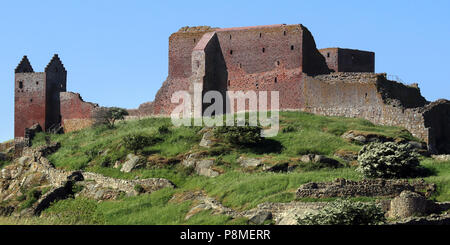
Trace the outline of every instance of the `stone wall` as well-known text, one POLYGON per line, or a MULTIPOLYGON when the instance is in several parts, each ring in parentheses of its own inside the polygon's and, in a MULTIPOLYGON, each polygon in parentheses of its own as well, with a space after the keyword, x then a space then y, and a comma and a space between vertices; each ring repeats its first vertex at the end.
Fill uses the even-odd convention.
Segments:
POLYGON ((384 74, 362 73, 333 73, 329 75, 322 75, 314 77, 305 77, 303 85, 302 95, 305 99, 305 104, 302 110, 313 113, 329 116, 338 116, 364 118, 376 124, 398 126, 406 128, 415 136, 429 143, 429 130, 425 125, 423 116, 422 107, 412 107, 423 105, 427 103, 420 93, 417 88, 409 87, 386 79, 384 74))

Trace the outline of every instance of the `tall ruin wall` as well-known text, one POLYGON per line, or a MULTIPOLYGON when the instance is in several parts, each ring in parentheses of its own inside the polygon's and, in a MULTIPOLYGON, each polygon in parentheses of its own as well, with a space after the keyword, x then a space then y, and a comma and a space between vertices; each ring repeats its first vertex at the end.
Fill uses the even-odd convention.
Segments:
POLYGON ((80 95, 81 94, 69 92, 60 92, 60 104, 62 121, 62 125, 64 129, 64 132, 70 132, 75 131, 92 126, 94 122, 93 118, 95 110, 100 107, 96 104, 91 103, 87 102, 84 102, 80 95))
POLYGON ((409 87, 386 79, 384 74, 362 73, 331 73, 333 74, 313 77, 306 77, 303 86, 303 95, 305 98, 305 106, 302 110, 316 114, 331 116, 337 116, 363 118, 377 124, 403 127, 410 131, 413 135, 429 143, 429 129, 425 125, 422 106, 426 103, 425 99, 420 95, 420 91, 416 88, 409 87))

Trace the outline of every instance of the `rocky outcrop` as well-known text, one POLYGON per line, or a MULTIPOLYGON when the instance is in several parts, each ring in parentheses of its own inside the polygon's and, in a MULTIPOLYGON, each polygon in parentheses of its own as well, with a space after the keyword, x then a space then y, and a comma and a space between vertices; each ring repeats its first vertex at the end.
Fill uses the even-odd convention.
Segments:
POLYGON ((142 162, 140 157, 133 154, 128 154, 127 157, 127 159, 123 165, 120 171, 123 172, 128 173, 135 169, 139 168, 144 167, 144 163, 142 162))
POLYGON ((407 190, 412 191, 426 191, 426 195, 429 196, 436 191, 436 185, 427 183, 423 180, 411 182, 410 184, 408 180, 396 180, 374 179, 370 179, 359 181, 353 181, 342 179, 338 179, 333 182, 315 183, 314 182, 305 184, 298 189, 296 194, 298 198, 302 198, 306 197, 317 198, 342 197, 352 197, 365 196, 374 197, 379 196, 394 197, 398 195, 403 191, 407 190))
POLYGON ((446 161, 450 161, 450 155, 432 155, 432 158, 437 161, 442 161, 442 162, 446 161))
POLYGON ((329 167, 337 167, 340 165, 339 161, 335 160, 336 159, 331 158, 321 155, 311 154, 307 154, 309 155, 305 155, 301 156, 300 160, 305 163, 320 163, 325 165, 329 167))
POLYGON ((195 172, 199 175, 210 177, 215 177, 221 174, 220 173, 220 172, 215 169, 214 170, 215 160, 211 159, 202 159, 202 154, 200 153, 192 153, 187 156, 182 162, 182 166, 194 168, 195 172))
POLYGON ((122 194, 129 195, 135 195, 143 193, 150 193, 163 188, 174 188, 175 186, 169 180, 158 178, 127 180, 111 178, 99 174, 79 171, 67 171, 56 169, 48 160, 45 156, 55 151, 59 148, 59 144, 52 144, 35 148, 25 148, 21 158, 16 159, 14 163, 3 168, 0 173, 0 200, 8 205, 6 206, 2 205, 1 214, 11 215, 10 211, 20 204, 19 197, 24 196, 26 191, 34 190, 40 195, 36 202, 29 208, 22 210, 17 215, 21 216, 26 215, 38 215, 53 202, 75 196, 83 196, 100 200, 114 199, 122 194), (78 184, 82 190, 75 194, 74 186, 78 184))

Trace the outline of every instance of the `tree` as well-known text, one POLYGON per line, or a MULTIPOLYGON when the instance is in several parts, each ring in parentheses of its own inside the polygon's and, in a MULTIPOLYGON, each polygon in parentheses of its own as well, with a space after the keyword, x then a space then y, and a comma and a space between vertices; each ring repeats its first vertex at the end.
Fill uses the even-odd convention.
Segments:
POLYGON ((97 125, 106 125, 110 128, 113 128, 117 120, 122 120, 128 115, 128 111, 125 109, 116 107, 112 107, 108 108, 103 107, 94 112, 94 124, 97 125))

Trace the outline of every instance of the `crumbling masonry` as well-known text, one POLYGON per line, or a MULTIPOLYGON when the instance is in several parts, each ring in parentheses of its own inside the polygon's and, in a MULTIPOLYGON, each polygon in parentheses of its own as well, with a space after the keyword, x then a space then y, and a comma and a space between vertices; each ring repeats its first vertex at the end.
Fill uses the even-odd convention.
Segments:
POLYGON ((167 115, 178 105, 170 103, 172 94, 178 90, 192 91, 193 84, 198 83, 202 85, 204 93, 210 90, 217 90, 223 94, 227 91, 280 91, 280 110, 299 110, 323 115, 365 118, 374 123, 404 127, 417 137, 428 143, 430 150, 435 153, 450 153, 450 101, 442 100, 431 103, 421 96, 419 88, 415 85, 406 85, 386 79, 386 74, 375 74, 375 54, 371 52, 339 48, 317 49, 312 35, 304 25, 272 25, 265 26, 234 28, 186 27, 171 35, 169 39, 169 75, 152 103, 141 107, 148 113, 167 115))
POLYGON ((26 55, 15 69, 15 136, 16 142, 20 142, 25 136, 26 129, 38 124, 42 130, 47 131, 57 130, 62 127, 64 132, 68 132, 80 129, 92 125, 93 112, 99 106, 96 104, 88 103, 83 101, 79 94, 66 92, 67 71, 58 56, 59 55, 55 55, 46 67, 44 72, 36 72, 35 73, 26 55))
MULTIPOLYGON (((169 115, 177 105, 170 102, 172 94, 182 90, 192 92, 195 83, 203 87, 203 93, 213 90, 218 91, 225 95, 226 91, 280 91, 280 110, 299 110, 322 115, 366 118, 373 123, 403 127, 427 143, 432 153, 450 153, 450 101, 441 100, 431 103, 421 96, 419 88, 415 85, 408 85, 388 80, 385 74, 375 74, 375 56, 374 52, 336 48, 317 50, 313 36, 304 25, 271 25, 265 26, 234 28, 184 27, 169 37, 169 75, 156 95, 155 101, 143 104, 137 109, 129 111, 131 116, 169 115)), ((43 73, 34 73, 26 56, 16 69, 15 90, 15 137, 23 137, 25 129, 38 122, 45 131, 56 125, 62 125, 67 132, 91 125, 92 112, 97 106, 82 101, 78 94, 66 93, 66 70, 56 55, 43 73)), ((207 107, 208 103, 203 103, 203 108, 207 107)))

